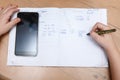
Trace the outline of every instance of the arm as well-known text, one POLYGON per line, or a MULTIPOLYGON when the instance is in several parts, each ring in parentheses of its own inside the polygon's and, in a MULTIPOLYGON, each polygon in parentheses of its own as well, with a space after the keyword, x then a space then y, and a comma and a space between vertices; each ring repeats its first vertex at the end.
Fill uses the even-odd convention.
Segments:
POLYGON ((101 36, 96 33, 95 31, 98 30, 106 30, 110 28, 104 26, 106 26, 106 25, 99 23, 97 23, 93 28, 90 33, 91 37, 102 47, 103 47, 103 48, 105 51, 108 57, 109 62, 110 66, 111 78, 113 80, 120 80, 120 54, 113 40, 111 34, 112 36, 112 33, 108 34, 101 35, 101 36))
POLYGON ((18 7, 15 5, 10 5, 5 8, 0 7, 0 36, 8 32, 13 26, 19 22, 20 22, 20 19, 18 18, 16 18, 12 20, 10 20, 11 16, 16 12, 20 10, 16 8, 18 7))
MULTIPOLYGON (((18 18, 16 18, 10 21, 11 16, 16 12, 18 11, 17 6, 13 5, 10 5, 5 8, 0 7, 0 37, 4 34, 8 32, 13 26, 19 22, 20 22, 20 19, 18 18)), ((3 80, 10 80, 0 74, 0 80, 2 79, 3 80)))

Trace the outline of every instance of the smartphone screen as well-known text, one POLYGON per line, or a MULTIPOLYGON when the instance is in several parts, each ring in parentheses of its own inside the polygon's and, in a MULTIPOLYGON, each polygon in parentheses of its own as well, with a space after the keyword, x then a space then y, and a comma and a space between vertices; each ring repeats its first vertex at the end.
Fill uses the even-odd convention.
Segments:
POLYGON ((22 21, 18 23, 16 29, 16 38, 15 51, 15 55, 18 56, 37 56, 37 49, 38 45, 37 47, 38 39, 38 24, 39 14, 36 12, 20 12, 17 14, 17 18, 18 16, 21 20, 22 21))

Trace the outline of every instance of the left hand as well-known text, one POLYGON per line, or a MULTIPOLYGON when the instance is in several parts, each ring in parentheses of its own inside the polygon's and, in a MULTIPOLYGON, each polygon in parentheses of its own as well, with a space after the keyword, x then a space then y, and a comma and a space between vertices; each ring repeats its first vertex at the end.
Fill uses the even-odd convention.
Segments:
POLYGON ((20 11, 19 10, 17 6, 15 5, 10 5, 5 8, 0 7, 0 36, 6 33, 15 25, 19 22, 20 22, 20 18, 16 18, 12 20, 10 20, 12 15, 16 12, 20 11))

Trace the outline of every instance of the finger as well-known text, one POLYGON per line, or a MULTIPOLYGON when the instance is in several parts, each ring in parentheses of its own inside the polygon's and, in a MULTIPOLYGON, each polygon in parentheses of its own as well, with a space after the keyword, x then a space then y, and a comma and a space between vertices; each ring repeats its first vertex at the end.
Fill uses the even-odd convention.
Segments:
POLYGON ((2 13, 5 13, 7 9, 11 6, 11 4, 9 5, 4 8, 3 7, 2 13))
POLYGON ((19 9, 15 8, 16 9, 11 9, 4 15, 4 19, 7 20, 11 19, 10 18, 14 13, 19 11, 19 9))
POLYGON ((105 25, 101 23, 97 22, 92 29, 91 32, 95 31, 99 29, 100 30, 106 30, 106 25, 105 25))
POLYGON ((19 7, 17 5, 13 5, 12 4, 8 5, 6 8, 4 8, 2 12, 3 12, 4 15, 8 10, 19 7))
POLYGON ((16 18, 14 19, 7 24, 7 26, 8 30, 9 30, 22 20, 19 19, 21 18, 16 18))
POLYGON ((16 18, 10 22, 5 26, 7 27, 3 27, 3 28, 2 32, 1 30, 2 34, 8 32, 12 27, 13 29, 14 25, 18 23, 19 21, 20 23, 20 19, 18 18, 16 18))
POLYGON ((101 38, 101 36, 94 32, 91 32, 90 35, 94 40, 98 42, 101 38))
POLYGON ((0 15, 1 15, 3 8, 4 7, 0 7, 0 15))

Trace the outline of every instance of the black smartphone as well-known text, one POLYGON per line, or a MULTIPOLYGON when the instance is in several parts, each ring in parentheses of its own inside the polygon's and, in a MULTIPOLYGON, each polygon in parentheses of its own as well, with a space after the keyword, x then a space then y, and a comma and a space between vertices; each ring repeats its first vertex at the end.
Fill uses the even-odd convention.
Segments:
POLYGON ((37 46, 38 42, 38 28, 39 18, 39 14, 36 12, 20 12, 17 14, 17 18, 18 16, 21 20, 21 22, 19 22, 16 26, 16 36, 15 51, 15 55, 18 56, 37 56, 38 48, 38 44, 37 46))

